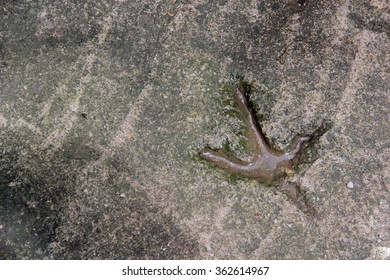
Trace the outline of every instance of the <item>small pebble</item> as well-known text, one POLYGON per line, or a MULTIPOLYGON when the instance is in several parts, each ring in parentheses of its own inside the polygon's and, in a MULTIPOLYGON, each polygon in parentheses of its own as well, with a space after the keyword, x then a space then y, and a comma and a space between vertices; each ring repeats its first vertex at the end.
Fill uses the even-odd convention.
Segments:
POLYGON ((347 186, 349 189, 353 189, 354 185, 353 182, 349 181, 351 182, 348 182, 347 186))
POLYGON ((120 196, 121 198, 125 198, 126 197, 125 193, 121 193, 120 196))
POLYGON ((286 173, 288 177, 291 177, 295 174, 294 170, 287 168, 285 169, 285 173, 286 173))

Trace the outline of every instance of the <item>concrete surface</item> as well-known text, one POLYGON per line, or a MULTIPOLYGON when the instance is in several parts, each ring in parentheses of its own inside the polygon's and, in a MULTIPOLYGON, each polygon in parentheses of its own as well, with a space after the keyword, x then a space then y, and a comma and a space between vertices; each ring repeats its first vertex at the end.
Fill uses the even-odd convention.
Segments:
POLYGON ((390 123, 389 119, 390 95, 390 2, 385 0, 327 1, 281 0, 157 1, 48 1, 0 1, 0 259, 331 259, 387 258, 390 245, 390 123), (256 181, 234 177, 197 159, 194 154, 207 145, 219 148, 227 143, 234 152, 245 156, 245 133, 242 123, 235 115, 229 98, 221 89, 234 74, 242 75, 257 85, 252 100, 265 134, 273 145, 283 149, 296 134, 310 134, 324 119, 333 125, 320 139, 315 149, 316 157, 308 161, 276 185, 268 187, 256 181), (282 186, 299 186, 315 212, 309 214, 287 199, 287 195, 277 190, 282 186))

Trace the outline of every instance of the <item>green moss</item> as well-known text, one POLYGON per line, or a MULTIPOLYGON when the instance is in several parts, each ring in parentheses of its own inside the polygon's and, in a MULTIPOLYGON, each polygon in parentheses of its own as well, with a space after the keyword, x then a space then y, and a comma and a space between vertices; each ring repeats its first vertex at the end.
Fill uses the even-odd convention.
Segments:
MULTIPOLYGON (((244 135, 240 137, 238 143, 241 149, 242 148, 246 153, 250 153, 250 150, 248 142, 248 136, 246 135, 244 135)), ((246 133, 247 135, 247 131, 245 131, 246 133)))
POLYGON ((227 138, 223 141, 222 145, 222 149, 228 153, 229 153, 231 152, 230 143, 229 139, 227 138))

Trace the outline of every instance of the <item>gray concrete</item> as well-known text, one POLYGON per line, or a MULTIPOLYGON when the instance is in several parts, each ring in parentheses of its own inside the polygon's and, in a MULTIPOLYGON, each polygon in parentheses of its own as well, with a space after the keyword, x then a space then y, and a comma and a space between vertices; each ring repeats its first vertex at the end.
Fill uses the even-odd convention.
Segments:
POLYGON ((0 259, 126 259, 265 259, 347 259, 388 258, 390 245, 390 122, 389 118, 390 76, 390 5, 388 1, 373 0, 341 1, 262 1, 225 0, 213 1, 93 1, 80 4, 76 1, 0 1, 0 259), (229 139, 230 148, 245 157, 245 129, 221 87, 235 74, 242 75, 257 85, 252 100, 266 136, 273 145, 284 149, 296 134, 309 134, 325 119, 333 125, 320 139, 315 148, 316 158, 303 164, 287 177, 270 187, 253 180, 234 177, 197 159, 194 154, 207 145, 219 148, 229 139), (277 189, 283 185, 299 186, 315 211, 309 215, 277 189))

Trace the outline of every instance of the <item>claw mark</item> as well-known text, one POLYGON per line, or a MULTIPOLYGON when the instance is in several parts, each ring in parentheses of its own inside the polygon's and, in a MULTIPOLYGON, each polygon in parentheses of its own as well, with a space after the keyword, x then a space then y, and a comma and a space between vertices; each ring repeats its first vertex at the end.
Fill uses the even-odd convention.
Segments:
POLYGON ((286 174, 295 165, 299 164, 298 156, 309 144, 315 138, 319 138, 316 136, 321 136, 325 131, 319 132, 317 131, 311 135, 302 137, 297 137, 293 143, 292 148, 287 151, 279 150, 271 147, 265 138, 261 128, 256 119, 249 104, 248 95, 248 90, 245 91, 245 84, 239 83, 234 86, 234 98, 236 101, 238 109, 245 117, 246 126, 250 133, 250 140, 253 152, 251 159, 247 162, 233 156, 228 155, 220 150, 213 150, 208 148, 203 150, 198 153, 199 157, 209 161, 213 164, 232 173, 246 177, 257 179, 261 179, 270 184, 275 179, 286 174))
POLYGON ((282 51, 276 58, 276 60, 277 60, 281 63, 283 63, 283 57, 286 53, 290 47, 293 43, 294 42, 290 42, 290 43, 286 45, 282 51))

